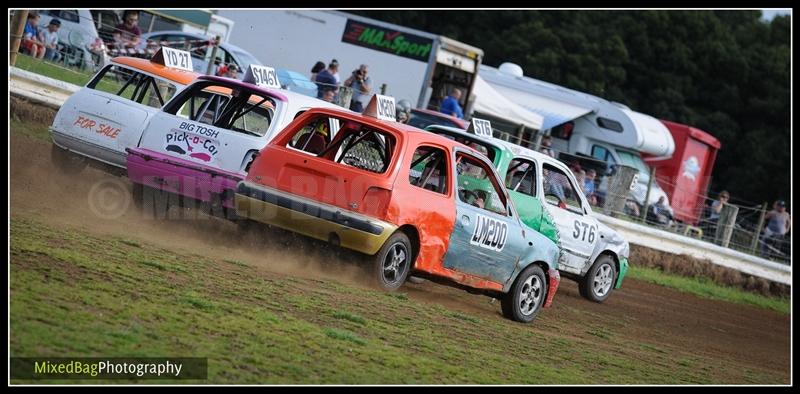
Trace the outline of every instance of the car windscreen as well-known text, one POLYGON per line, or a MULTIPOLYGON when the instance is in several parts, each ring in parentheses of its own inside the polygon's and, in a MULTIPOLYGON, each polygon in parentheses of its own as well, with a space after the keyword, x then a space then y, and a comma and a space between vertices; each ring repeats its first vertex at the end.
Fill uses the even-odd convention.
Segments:
POLYGON ((273 98, 254 90, 237 87, 233 88, 209 82, 199 82, 192 85, 178 95, 164 107, 164 112, 188 118, 188 119, 234 131, 257 136, 264 136, 272 123, 276 104, 273 98))
POLYGON ((471 147, 479 152, 489 159, 493 164, 497 165, 495 159, 497 156, 497 148, 478 137, 466 136, 448 131, 440 128, 432 127, 426 131, 428 131, 471 147))
POLYGON ((649 169, 638 154, 635 154, 627 151, 617 150, 617 154, 618 154, 620 158, 621 164, 632 167, 636 168, 639 172, 639 180, 645 183, 649 181, 649 169))

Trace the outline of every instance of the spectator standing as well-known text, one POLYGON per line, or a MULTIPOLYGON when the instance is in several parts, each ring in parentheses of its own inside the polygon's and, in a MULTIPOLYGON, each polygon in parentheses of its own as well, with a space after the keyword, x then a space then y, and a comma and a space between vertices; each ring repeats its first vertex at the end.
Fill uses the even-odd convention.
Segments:
POLYGON ((585 174, 583 188, 585 195, 592 206, 597 205, 597 199, 595 186, 596 172, 594 169, 588 169, 585 174))
POLYGON ((349 78, 344 83, 345 86, 351 87, 353 92, 350 107, 352 111, 362 113, 372 95, 371 92, 371 79, 368 75, 368 66, 365 64, 361 64, 358 69, 354 70, 349 78))
POLYGON ((450 94, 443 100, 440 108, 440 112, 452 116, 463 119, 463 111, 460 105, 459 101, 462 95, 461 90, 457 88, 453 88, 450 94))
POLYGON ((338 68, 339 64, 337 60, 333 59, 329 65, 327 69, 321 70, 317 75, 315 81, 318 86, 318 91, 317 98, 322 98, 325 91, 330 90, 334 91, 334 95, 338 94, 338 84, 336 78, 334 74, 338 73, 338 68))
POLYGON ((767 220, 767 224, 763 231, 760 247, 762 253, 766 251, 767 243, 772 240, 782 238, 785 234, 789 232, 791 225, 791 216, 786 210, 786 203, 782 200, 777 200, 773 205, 773 209, 765 215, 765 220, 767 220))
POLYGON ((310 80, 315 82, 318 73, 325 68, 325 64, 321 61, 317 61, 311 70, 310 80))
POLYGON ((40 39, 38 25, 40 17, 38 12, 32 11, 28 14, 24 30, 21 45, 25 52, 26 52, 35 58, 41 59, 44 57, 46 48, 44 43, 40 39))
POLYGON ((49 23, 46 29, 40 32, 40 40, 45 44, 45 53, 44 58, 55 62, 61 60, 61 55, 58 51, 58 41, 59 43, 58 31, 61 25, 61 21, 54 17, 49 23))
POLYGON ((556 158, 555 154, 551 148, 552 142, 552 138, 550 135, 547 135, 543 136, 541 141, 539 151, 542 153, 554 158, 556 158))
POLYGON ((113 34, 114 39, 120 49, 125 48, 134 48, 139 44, 141 32, 138 26, 139 12, 135 10, 125 10, 123 16, 123 23, 117 25, 113 34))
POLYGON ((711 210, 709 216, 709 220, 715 223, 719 220, 720 215, 723 205, 727 203, 730 197, 729 192, 724 189, 719 195, 717 200, 713 202, 711 206, 711 210))

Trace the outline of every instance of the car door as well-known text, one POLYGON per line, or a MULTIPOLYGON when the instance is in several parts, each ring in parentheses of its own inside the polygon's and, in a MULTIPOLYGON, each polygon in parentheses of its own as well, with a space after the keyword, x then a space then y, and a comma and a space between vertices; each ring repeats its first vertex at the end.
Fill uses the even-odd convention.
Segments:
POLYGON ((126 148, 134 147, 138 144, 146 122, 181 86, 160 77, 118 64, 108 65, 92 79, 89 84, 70 97, 62 107, 54 125, 53 137, 57 144, 83 154, 116 166, 125 166, 126 148))
POLYGON ((590 261, 591 255, 599 239, 598 223, 589 213, 584 195, 580 190, 571 172, 564 166, 559 163, 545 161, 542 165, 542 196, 546 207, 551 214, 559 230, 560 238, 563 249, 566 253, 559 268, 565 271, 580 274, 590 261))
POLYGON ((500 180, 488 161, 465 150, 456 149, 454 153, 455 187, 456 222, 444 260, 444 267, 500 283, 505 283, 512 275, 518 261, 524 250, 524 233, 519 221, 514 217, 500 180))

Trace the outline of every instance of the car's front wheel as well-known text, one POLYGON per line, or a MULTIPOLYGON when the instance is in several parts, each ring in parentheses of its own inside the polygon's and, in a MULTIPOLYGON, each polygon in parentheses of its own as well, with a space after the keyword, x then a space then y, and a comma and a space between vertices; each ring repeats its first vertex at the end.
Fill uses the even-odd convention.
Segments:
POLYGON ((501 305, 504 316, 512 320, 525 323, 531 322, 539 313, 546 297, 547 289, 547 285, 544 272, 540 266, 536 265, 531 265, 522 272, 516 279, 509 292, 504 295, 501 301, 501 305))
POLYGON ((608 255, 601 255, 582 279, 578 281, 580 294, 585 298, 595 302, 602 303, 609 297, 613 289, 616 274, 615 263, 612 257, 608 255))
POLYGON ((386 241, 379 251, 373 258, 373 273, 378 285, 383 289, 389 291, 393 291, 400 287, 405 281, 410 271, 413 261, 413 256, 411 243, 407 236, 401 232, 396 232, 386 241))

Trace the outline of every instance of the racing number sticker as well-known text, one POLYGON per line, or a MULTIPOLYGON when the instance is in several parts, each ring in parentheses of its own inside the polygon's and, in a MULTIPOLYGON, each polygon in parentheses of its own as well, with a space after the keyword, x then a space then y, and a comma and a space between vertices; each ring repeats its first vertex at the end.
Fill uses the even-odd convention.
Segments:
POLYGON ((161 47, 164 65, 168 67, 175 68, 187 71, 192 71, 193 69, 191 58, 189 52, 168 47, 161 47))
POLYGON ((492 137, 492 129, 490 121, 473 117, 472 120, 472 124, 475 134, 479 136, 488 137, 492 137))
POLYGON ((472 236, 469 243, 487 249, 498 251, 502 251, 505 245, 507 238, 507 234, 508 228, 505 222, 487 217, 478 213, 472 236))
POLYGON ((271 88, 280 89, 281 86, 274 68, 259 65, 251 64, 245 76, 244 80, 247 82, 251 82, 259 86, 271 88))
POLYGON ((596 235, 596 226, 575 220, 574 223, 574 230, 572 234, 573 238, 579 239, 583 242, 585 241, 591 244, 594 242, 596 235))

